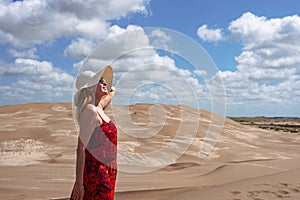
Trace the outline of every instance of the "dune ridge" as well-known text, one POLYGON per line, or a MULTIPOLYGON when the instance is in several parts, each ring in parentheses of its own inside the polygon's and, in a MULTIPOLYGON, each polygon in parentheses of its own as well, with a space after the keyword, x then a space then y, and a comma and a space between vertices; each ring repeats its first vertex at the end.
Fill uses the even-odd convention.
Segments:
MULTIPOLYGON (((119 167, 116 190, 116 199, 152 199, 169 199, 246 200, 300 199, 300 154, 299 149, 300 135, 277 131, 268 130, 244 125, 227 118, 223 118, 207 111, 180 105, 165 105, 138 104, 127 106, 114 106, 106 111, 117 124, 119 132, 119 167), (150 169, 152 164, 153 171, 140 171, 143 164, 150 169), (207 137, 207 130, 216 131, 222 131, 218 134, 212 134, 207 137), (139 163, 135 161, 135 155, 139 155, 143 162, 139 163), (151 157, 146 157, 161 149, 165 150, 151 157), (137 169, 136 173, 132 173, 129 169, 137 169), (173 148, 165 147, 171 143, 173 148), (156 155, 161 156, 156 159, 156 155), (172 160, 172 156, 177 159, 172 160)), ((77 133, 72 116, 71 103, 33 103, 18 105, 0 106, 0 181, 0 199, 67 199, 71 191, 75 177, 75 153, 77 138, 77 133)))

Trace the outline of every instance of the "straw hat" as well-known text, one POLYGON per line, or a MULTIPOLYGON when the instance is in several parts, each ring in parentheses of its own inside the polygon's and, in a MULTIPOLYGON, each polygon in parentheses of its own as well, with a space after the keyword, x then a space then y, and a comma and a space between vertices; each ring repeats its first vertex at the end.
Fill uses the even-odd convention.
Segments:
POLYGON ((78 75, 76 79, 76 86, 77 90, 74 96, 74 102, 77 102, 80 95, 81 90, 84 88, 90 87, 96 85, 99 81, 102 78, 106 80, 107 84, 107 90, 110 91, 112 86, 113 76, 113 71, 111 66, 107 65, 96 73, 91 71, 85 71, 78 75))

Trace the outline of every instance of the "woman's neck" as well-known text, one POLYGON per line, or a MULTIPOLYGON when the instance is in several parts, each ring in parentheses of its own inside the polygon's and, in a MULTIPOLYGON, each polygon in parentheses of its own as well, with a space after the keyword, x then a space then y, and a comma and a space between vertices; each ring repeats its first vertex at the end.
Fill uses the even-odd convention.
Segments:
POLYGON ((95 106, 98 106, 99 103, 101 98, 97 97, 95 97, 95 106))
POLYGON ((101 95, 95 95, 95 106, 98 106, 100 102, 102 97, 104 96, 101 95))
POLYGON ((98 106, 103 96, 107 95, 105 94, 97 94, 99 95, 95 95, 95 106, 98 106))

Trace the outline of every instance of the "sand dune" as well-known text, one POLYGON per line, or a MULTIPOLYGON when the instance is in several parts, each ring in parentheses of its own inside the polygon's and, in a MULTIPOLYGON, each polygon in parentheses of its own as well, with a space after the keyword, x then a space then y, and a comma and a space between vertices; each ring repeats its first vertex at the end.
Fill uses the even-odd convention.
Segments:
MULTIPOLYGON (((108 109, 109 114, 117 124, 119 132, 119 143, 118 150, 119 168, 117 180, 116 199, 124 200, 147 199, 170 199, 243 200, 300 199, 300 154, 299 149, 300 135, 260 129, 240 124, 205 111, 183 106, 137 104, 132 106, 114 106, 108 109)), ((77 134, 72 116, 71 103, 34 103, 30 104, 4 106, 0 107, 0 181, 0 199, 67 199, 70 193, 75 176, 75 153, 77 134)))

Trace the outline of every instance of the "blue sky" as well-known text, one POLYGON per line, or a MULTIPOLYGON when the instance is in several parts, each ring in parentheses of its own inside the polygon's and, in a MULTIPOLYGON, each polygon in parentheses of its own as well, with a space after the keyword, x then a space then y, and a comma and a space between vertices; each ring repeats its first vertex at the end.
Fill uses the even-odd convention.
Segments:
POLYGON ((40 101, 58 102, 72 101, 73 85, 77 72, 86 69, 96 70, 108 63, 112 65, 115 73, 114 83, 119 91, 113 103, 122 104, 143 102, 154 103, 184 104, 230 116, 300 116, 300 41, 300 31, 299 2, 292 0, 250 0, 205 1, 199 0, 128 0, 121 3, 117 0, 103 1, 85 0, 36 0, 18 1, 0 0, 0 90, 2 94, 0 98, 0 105, 16 104, 40 101), (93 53, 98 59, 85 59, 93 53), (220 110, 214 109, 220 106, 220 110))

